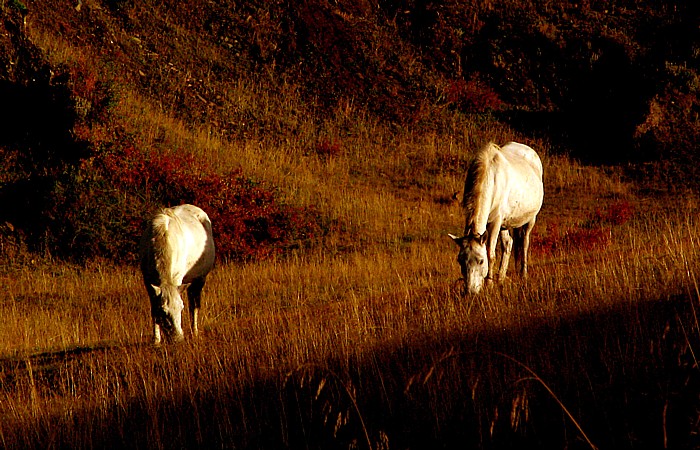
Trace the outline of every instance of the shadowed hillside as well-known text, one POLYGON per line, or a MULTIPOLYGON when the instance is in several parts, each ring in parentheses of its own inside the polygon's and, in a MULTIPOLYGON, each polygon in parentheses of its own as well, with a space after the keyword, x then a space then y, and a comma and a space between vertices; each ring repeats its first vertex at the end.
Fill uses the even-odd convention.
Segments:
MULTIPOLYGON (((0 88, 3 94, 1 151, 7 161, 0 178, 0 193, 12 207, 1 219, 23 230, 34 248, 46 247, 61 254, 123 254, 124 249, 70 244, 57 230, 77 226, 87 234, 83 243, 101 241, 101 230, 75 224, 85 218, 68 216, 55 206, 89 196, 92 202, 120 207, 117 192, 144 199, 138 210, 179 201, 211 202, 183 192, 170 199, 161 192, 144 192, 145 185, 124 190, 110 173, 97 174, 101 184, 65 189, 103 169, 94 166, 109 152, 129 160, 123 149, 135 147, 139 152, 179 152, 168 129, 143 130, 154 110, 229 142, 261 141, 321 154, 344 152, 342 141, 358 134, 357 123, 379 122, 386 134, 436 135, 447 141, 465 137, 453 124, 463 121, 488 124, 499 120, 521 133, 550 140, 557 149, 585 161, 602 163, 649 162, 635 171, 659 186, 671 186, 695 176, 698 138, 698 7, 691 2, 585 2, 563 5, 558 2, 482 2, 470 5, 454 2, 349 1, 345 2, 138 2, 127 0, 65 2, 5 0, 4 4, 0 88)), ((243 219, 244 237, 253 246, 289 248, 319 232, 291 218, 295 213, 283 211, 277 219, 263 216, 243 219), (265 224, 278 219, 290 224, 289 236, 279 236, 265 224)), ((133 218, 101 228, 129 235, 138 227, 133 218)), ((256 256, 259 250, 231 249, 232 257, 256 256)), ((96 214, 86 206, 78 216, 96 214)))

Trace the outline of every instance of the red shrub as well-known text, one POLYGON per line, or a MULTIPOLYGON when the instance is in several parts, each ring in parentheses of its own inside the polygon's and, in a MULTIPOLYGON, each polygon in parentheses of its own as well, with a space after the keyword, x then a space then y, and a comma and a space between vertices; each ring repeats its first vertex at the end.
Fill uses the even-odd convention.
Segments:
POLYGON ((553 253, 561 247, 562 240, 562 236, 558 222, 552 222, 547 224, 546 230, 546 234, 541 235, 541 229, 537 227, 533 230, 531 237, 532 247, 533 251, 540 253, 549 254, 553 253))
POLYGON ((488 85, 480 81, 476 77, 468 81, 461 79, 451 82, 447 92, 447 97, 448 103, 465 112, 475 112, 479 113, 502 108, 503 104, 496 92, 488 85))
POLYGON ((606 224, 618 226, 628 222, 634 214, 634 207, 628 200, 622 200, 607 206, 605 209, 600 208, 596 210, 591 219, 595 224, 606 224))
POLYGON ((603 248, 609 245, 611 238, 611 230, 607 228, 585 228, 577 227, 568 230, 565 237, 566 247, 571 249, 586 250, 592 250, 596 248, 603 248))
POLYGON ((532 239, 532 247, 535 252, 550 254, 560 250, 572 249, 591 250, 608 246, 611 240, 612 227, 623 225, 631 219, 634 213, 634 209, 631 203, 625 200, 621 200, 606 207, 596 209, 586 220, 581 223, 562 230, 557 222, 548 223, 545 236, 540 235, 539 229, 535 228, 532 239))
POLYGON ((339 155, 342 151, 341 144, 336 140, 330 140, 324 139, 319 142, 314 149, 314 152, 318 155, 324 157, 331 157, 339 155))
POLYGON ((538 233, 537 229, 533 232, 532 243, 532 247, 533 251, 543 254, 552 254, 559 251, 576 249, 581 250, 592 250, 596 248, 603 248, 609 245, 612 231, 608 228, 598 227, 590 228, 579 225, 571 227, 561 231, 557 223, 548 224, 546 235, 542 236, 538 233))
MULTIPOLYGON (((114 93, 109 82, 100 79, 100 75, 93 61, 89 60, 85 57, 81 57, 71 63, 68 69, 68 84, 74 104, 74 108, 77 115, 77 124, 104 123, 109 121, 109 108, 113 101, 114 93)), ((78 136, 79 138, 84 139, 84 136, 78 136)))
POLYGON ((111 149, 83 161, 67 182, 54 192, 55 201, 51 216, 55 222, 53 247, 59 251, 81 257, 100 256, 115 258, 134 258, 144 220, 158 207, 190 203, 201 207, 208 213, 213 223, 218 255, 227 259, 245 260, 263 258, 309 242, 324 233, 319 214, 311 208, 297 208, 281 203, 276 193, 264 185, 245 178, 238 172, 221 175, 209 170, 190 156, 181 157, 161 154, 143 154, 131 145, 117 150, 111 149))
POLYGON ((221 175, 209 171, 196 162, 193 157, 175 157, 171 155, 144 155, 130 147, 119 153, 106 155, 104 159, 105 169, 113 175, 113 181, 122 187, 144 197, 152 204, 175 205, 183 203, 192 203, 207 211, 213 223, 218 253, 226 258, 241 259, 259 259, 309 241, 321 233, 320 217, 315 211, 282 204, 275 193, 263 184, 244 178, 240 172, 221 175))

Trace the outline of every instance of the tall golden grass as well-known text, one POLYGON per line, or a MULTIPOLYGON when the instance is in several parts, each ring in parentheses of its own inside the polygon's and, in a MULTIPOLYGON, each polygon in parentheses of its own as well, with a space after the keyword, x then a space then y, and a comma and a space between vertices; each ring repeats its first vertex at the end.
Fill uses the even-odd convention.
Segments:
MULTIPOLYGON (((148 303, 136 268, 97 262, 87 268, 42 263, 4 274, 5 299, 0 305, 4 326, 0 328, 2 392, 0 440, 5 447, 81 447, 146 445, 167 449, 180 444, 265 447, 279 445, 401 447, 403 430, 375 415, 372 396, 386 395, 378 405, 426 409, 434 422, 426 426, 425 433, 458 433, 450 418, 456 409, 465 422, 464 404, 474 404, 476 418, 492 434, 481 445, 532 427, 547 400, 532 384, 549 383, 585 433, 587 406, 569 402, 587 393, 575 373, 580 370, 595 378, 599 368, 590 362, 591 330, 571 325, 572 336, 556 334, 582 318, 596 317, 606 327, 593 332, 618 351, 601 348, 604 366, 634 373, 648 346, 662 345, 659 328, 648 330, 645 304, 670 306, 683 320, 674 325, 673 315, 655 317, 655 327, 683 326, 685 341, 674 344, 693 351, 698 335, 697 323, 686 320, 684 310, 697 308, 696 271, 698 258, 697 203, 690 199, 672 207, 647 200, 637 202, 636 218, 611 230, 609 240, 602 248, 534 254, 530 280, 513 279, 474 298, 461 298, 453 244, 444 235, 445 230, 459 230, 463 220, 459 207, 422 198, 402 198, 395 188, 379 188, 355 181, 342 188, 348 197, 329 193, 326 201, 342 213, 361 239, 348 253, 331 244, 283 258, 247 264, 221 264, 209 278, 201 321, 203 337, 157 351, 148 345, 151 330, 148 303), (538 376, 526 376, 518 367, 520 363, 538 376), (498 388, 508 392, 509 401, 494 393, 498 388), (509 415, 510 430, 504 429, 502 414, 509 415), (565 347, 552 342, 563 339, 565 347)), ((622 183, 562 158, 546 156, 545 163, 555 181, 559 170, 572 174, 559 177, 559 193, 590 186, 591 198, 545 205, 539 226, 592 208, 593 192, 604 199, 629 194, 622 183), (553 160, 567 165, 553 168, 553 160)), ((582 438, 569 420, 561 419, 559 429, 573 442, 582 438)), ((457 170, 448 185, 437 188, 448 192, 458 184, 457 170)), ((658 429, 663 432, 661 411, 655 411, 658 429)), ((612 389, 604 381, 591 389, 612 389)))

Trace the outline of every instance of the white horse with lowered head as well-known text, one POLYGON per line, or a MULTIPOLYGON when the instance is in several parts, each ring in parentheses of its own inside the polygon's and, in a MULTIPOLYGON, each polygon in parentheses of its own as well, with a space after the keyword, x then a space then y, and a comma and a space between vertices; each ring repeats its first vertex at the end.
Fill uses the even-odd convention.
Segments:
POLYGON ((154 324, 154 344, 161 344, 161 330, 168 339, 176 342, 184 340, 182 325, 182 314, 184 303, 181 297, 182 290, 186 288, 189 305, 192 331, 195 337, 198 333, 198 314, 201 303, 201 293, 207 276, 214 264, 215 250, 210 219, 203 210, 195 206, 186 204, 170 208, 163 208, 150 220, 141 240, 140 251, 141 268, 144 284, 150 298, 152 319, 154 324))
POLYGON ((544 193, 543 182, 543 166, 537 153, 527 145, 511 142, 501 148, 491 142, 483 148, 468 168, 462 204, 466 213, 466 223, 463 237, 449 235, 459 246, 458 260, 468 293, 473 294, 480 292, 484 283, 494 279, 495 269, 496 246, 500 235, 502 253, 498 279, 505 279, 511 251, 515 249, 516 267, 524 278, 527 274, 528 256, 530 236, 543 202, 544 193))

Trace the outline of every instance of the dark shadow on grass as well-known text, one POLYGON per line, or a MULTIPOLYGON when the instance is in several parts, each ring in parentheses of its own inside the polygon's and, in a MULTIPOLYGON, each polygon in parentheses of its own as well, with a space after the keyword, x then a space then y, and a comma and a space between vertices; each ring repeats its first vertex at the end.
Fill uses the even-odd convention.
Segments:
POLYGON ((60 369, 72 364, 80 364, 83 357, 100 354, 105 355, 115 351, 121 352, 146 347, 145 343, 126 344, 106 341, 96 344, 87 346, 79 345, 70 346, 66 348, 32 353, 17 353, 0 357, 0 386, 6 389, 30 377, 42 380, 54 378, 54 373, 60 369))

